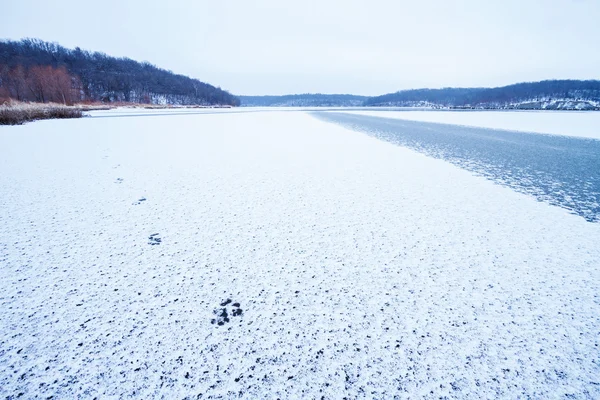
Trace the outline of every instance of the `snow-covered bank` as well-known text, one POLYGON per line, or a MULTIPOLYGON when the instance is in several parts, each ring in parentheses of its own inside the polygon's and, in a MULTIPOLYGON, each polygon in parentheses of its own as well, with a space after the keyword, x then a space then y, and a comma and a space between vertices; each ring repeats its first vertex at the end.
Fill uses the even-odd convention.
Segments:
POLYGON ((600 139, 600 112, 588 111, 579 112, 575 111, 428 111, 388 111, 371 109, 364 111, 353 110, 348 112, 364 115, 403 119, 426 122, 432 122, 489 128, 562 135, 600 139))
POLYGON ((600 397, 598 351, 600 272, 600 226, 483 180, 451 165, 294 111, 165 116, 156 118, 92 118, 63 121, 44 121, 17 127, 0 127, 0 371, 0 395, 32 397, 184 397, 305 398, 476 397, 546 397, 570 395, 580 398, 600 397))

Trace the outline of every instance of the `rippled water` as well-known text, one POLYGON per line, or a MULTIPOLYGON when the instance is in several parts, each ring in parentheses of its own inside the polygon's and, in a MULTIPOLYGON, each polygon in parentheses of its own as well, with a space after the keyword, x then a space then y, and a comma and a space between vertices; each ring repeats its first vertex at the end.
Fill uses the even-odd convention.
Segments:
POLYGON ((433 157, 442 159, 520 192, 535 196, 538 200, 567 209, 591 222, 600 222, 600 140, 499 130, 434 123, 412 121, 334 112, 314 112, 313 115, 326 121, 333 122, 395 144, 407 147, 433 157))

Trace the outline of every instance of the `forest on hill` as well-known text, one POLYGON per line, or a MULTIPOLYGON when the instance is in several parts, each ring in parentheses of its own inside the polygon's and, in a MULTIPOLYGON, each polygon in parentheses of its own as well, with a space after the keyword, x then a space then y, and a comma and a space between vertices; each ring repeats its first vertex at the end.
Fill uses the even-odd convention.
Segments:
POLYGON ((116 58, 103 53, 86 51, 79 48, 68 49, 55 43, 46 42, 38 39, 25 39, 18 41, 5 40, 0 42, 0 100, 12 99, 20 101, 51 102, 70 104, 81 102, 115 102, 184 105, 239 105, 239 99, 225 90, 186 76, 179 75, 146 62, 138 62, 128 58, 116 58))
POLYGON ((10 99, 33 102, 71 104, 85 102, 161 104, 174 105, 205 105, 309 107, 353 107, 370 106, 446 108, 465 109, 553 109, 600 110, 600 80, 548 80, 537 82, 527 82, 492 88, 455 88, 402 90, 397 92, 371 97, 348 94, 298 94, 275 96, 235 96, 228 92, 204 82, 157 67, 147 62, 140 62, 127 58, 116 58, 103 53, 86 51, 79 48, 69 49, 57 44, 36 39, 25 39, 18 41, 0 40, 0 103, 10 99))
POLYGON ((271 96, 239 96, 242 106, 316 107, 415 107, 461 109, 545 109, 600 110, 600 80, 547 80, 538 82, 527 82, 492 88, 462 88, 418 89, 404 90, 379 96, 371 97, 346 94, 302 94, 271 96))
POLYGON ((405 90, 379 96, 368 98, 363 105, 368 106, 394 106, 407 107, 422 106, 456 108, 480 108, 493 109, 512 108, 535 109, 598 109, 600 105, 600 80, 546 80, 538 82, 524 82, 496 88, 454 88, 405 90))

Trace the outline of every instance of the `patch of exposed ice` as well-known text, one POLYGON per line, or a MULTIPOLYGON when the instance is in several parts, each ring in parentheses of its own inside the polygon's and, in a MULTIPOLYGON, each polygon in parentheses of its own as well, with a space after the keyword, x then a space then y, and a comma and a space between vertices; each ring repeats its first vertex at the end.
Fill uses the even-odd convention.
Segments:
POLYGON ((445 111, 432 111, 428 110, 416 111, 398 111, 376 110, 371 109, 365 111, 357 110, 347 111, 355 114, 412 120, 416 121, 441 123, 489 128, 561 135, 600 139, 600 112, 592 111, 445 111))

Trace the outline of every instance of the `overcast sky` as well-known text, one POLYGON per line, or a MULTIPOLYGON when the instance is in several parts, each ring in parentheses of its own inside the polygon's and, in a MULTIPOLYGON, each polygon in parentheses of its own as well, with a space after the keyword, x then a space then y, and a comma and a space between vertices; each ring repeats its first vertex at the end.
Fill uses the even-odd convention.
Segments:
POLYGON ((497 86, 516 82, 557 78, 600 79, 600 0, 439 0, 435 1, 363 0, 318 1, 306 0, 192 0, 188 1, 108 0, 93 2, 78 0, 1 0, 0 38, 11 39, 33 37, 62 44, 150 62, 160 67, 191 76, 238 94, 277 94, 314 92, 376 95, 408 88, 462 86, 497 86))

